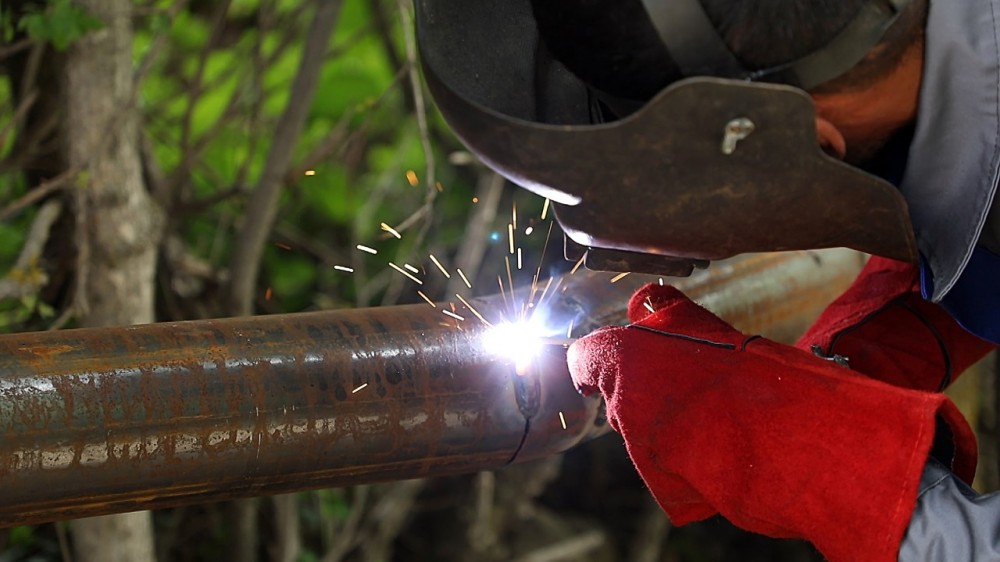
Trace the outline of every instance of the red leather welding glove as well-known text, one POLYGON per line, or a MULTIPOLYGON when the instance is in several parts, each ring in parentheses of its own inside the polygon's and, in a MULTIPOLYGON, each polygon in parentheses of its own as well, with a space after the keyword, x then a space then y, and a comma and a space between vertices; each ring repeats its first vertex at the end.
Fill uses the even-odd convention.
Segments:
MULTIPOLYGON (((970 430, 953 404, 944 395, 899 388, 866 377, 804 351, 740 333, 670 287, 648 286, 634 296, 630 305, 631 326, 602 329, 578 341, 570 348, 569 363, 576 385, 585 393, 600 391, 606 399, 609 422, 623 437, 630 456, 651 492, 675 524, 682 525, 720 513, 743 529, 767 535, 810 540, 830 561, 894 561, 914 505, 920 476, 932 445, 936 418, 940 417, 963 442, 972 440, 970 430)), ((962 450, 960 465, 974 466, 975 451, 962 450)))
POLYGON ((869 376, 898 386, 928 391, 942 391, 966 369, 995 348, 994 344, 979 338, 966 331, 942 308, 924 299, 920 294, 919 273, 914 265, 874 256, 849 289, 828 307, 796 345, 801 349, 814 351, 829 357, 838 356, 848 359, 850 367, 869 376))

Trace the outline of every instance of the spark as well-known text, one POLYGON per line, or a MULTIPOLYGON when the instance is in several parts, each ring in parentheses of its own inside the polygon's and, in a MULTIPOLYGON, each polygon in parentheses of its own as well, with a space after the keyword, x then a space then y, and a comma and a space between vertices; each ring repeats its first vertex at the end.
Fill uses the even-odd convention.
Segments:
POLYGON ((409 169, 406 173, 406 178, 408 182, 411 186, 416 187, 419 183, 419 179, 415 171, 409 169))
POLYGON ((644 307, 652 313, 653 313, 657 312, 653 306, 649 297, 647 297, 647 298, 643 303, 644 307))
POLYGON ((536 270, 535 279, 536 284, 539 277, 540 277, 542 264, 543 264, 549 243, 551 238, 553 224, 551 221, 549 225, 542 251, 539 258, 539 264, 536 270))
POLYGON ((515 231, 517 228, 517 212, 516 201, 514 201, 512 205, 512 226, 515 231))
POLYGON ((421 291, 417 290, 417 294, 431 306, 434 308, 437 308, 437 305, 425 294, 421 291))
POLYGON ((574 321, 575 320, 571 319, 567 330, 567 339, 571 339, 574 326, 574 321))
POLYGON ((550 199, 546 198, 544 202, 544 203, 541 215, 541 220, 545 221, 550 205, 550 199))
POLYGON ((561 425, 563 430, 567 430, 567 424, 565 418, 565 417, 562 411, 561 410, 558 414, 559 416, 561 425))
POLYGON ((429 256, 431 260, 442 273, 446 278, 450 279, 451 275, 433 254, 430 254, 429 256))
POLYGON ((479 202, 479 198, 477 197, 473 197, 472 199, 472 203, 474 204, 478 204, 479 202))
POLYGON ((287 244, 278 242, 279 243, 275 243, 275 246, 280 249, 287 251, 291 251, 293 247, 287 244))
POLYGON ((611 283, 616 283, 621 280, 630 275, 630 272, 623 272, 625 273, 620 273, 620 274, 611 279, 611 283))
POLYGON ((583 255, 572 269, 570 273, 571 276, 574 275, 584 262, 587 256, 587 255, 586 251, 583 255))
POLYGON ((525 230, 525 234, 526 236, 530 236, 533 233, 534 229, 532 226, 528 226, 525 230))
POLYGON ((354 273, 354 269, 349 267, 337 265, 338 266, 334 266, 334 269, 340 271, 348 273, 354 273))
POLYGON ((419 285, 423 285, 422 281, 417 278, 407 271, 401 268, 395 264, 389 261, 388 265, 400 273, 406 276, 419 285))
POLYGON ((516 298, 514 292, 514 285, 512 277, 509 256, 504 257, 505 262, 509 285, 511 292, 511 303, 512 313, 516 312, 516 298))
POLYGON ((492 327, 494 325, 484 318, 480 312, 476 309, 464 298, 459 294, 456 293, 456 297, 480 320, 485 324, 492 327))
POLYGON ((465 284, 469 289, 472 289, 472 285, 461 268, 457 268, 457 271, 460 276, 465 284))
MULTIPOLYGON (((552 283, 552 289, 551 294, 553 295, 557 293, 563 281, 563 277, 559 277, 553 285, 552 283)), ((539 304, 543 303, 546 296, 549 292, 549 286, 547 285, 540 299, 539 304)), ((562 292, 566 292, 565 291, 567 287, 562 287, 562 292)))
POLYGON ((501 294, 505 307, 509 308, 510 304, 508 303, 506 294, 502 280, 502 276, 498 274, 497 278, 501 294))
POLYGON ((365 383, 352 390, 352 394, 355 394, 359 392, 368 386, 368 383, 365 383))
POLYGON ((456 319, 460 321, 464 321, 466 319, 465 318, 448 310, 442 310, 442 313, 446 315, 456 319))
POLYGON ((508 225, 509 243, 509 252, 512 256, 515 252, 514 229, 513 224, 509 223, 508 225))
POLYGON ((373 248, 359 244, 357 247, 358 250, 374 255, 377 255, 378 251, 373 248))
MULTIPOLYGON (((545 295, 548 294, 549 290, 552 286, 552 277, 549 277, 545 283, 545 288, 541 292, 538 298, 537 306, 541 306, 545 301, 545 295)), ((538 294, 538 285, 536 282, 534 290, 531 291, 530 302, 530 306, 536 306, 535 301, 535 295, 538 294)))
POLYGON ((380 223, 381 229, 389 233, 398 239, 402 238, 401 234, 391 226, 384 222, 380 223))
POLYGON ((522 270, 522 250, 519 246, 517 249, 517 268, 519 271, 522 270))
POLYGON ((664 280, 661 276, 659 279, 659 284, 660 286, 664 286, 664 280))
POLYGON ((304 173, 305 176, 314 176, 316 175, 316 171, 311 169, 310 170, 306 170, 304 173))
POLYGON ((420 270, 419 270, 415 267, 407 263, 404 263, 404 268, 415 274, 421 273, 420 272, 420 270))
POLYGON ((543 290, 539 298, 538 303, 540 306, 544 301, 545 297, 549 290, 552 285, 553 278, 549 277, 543 290))

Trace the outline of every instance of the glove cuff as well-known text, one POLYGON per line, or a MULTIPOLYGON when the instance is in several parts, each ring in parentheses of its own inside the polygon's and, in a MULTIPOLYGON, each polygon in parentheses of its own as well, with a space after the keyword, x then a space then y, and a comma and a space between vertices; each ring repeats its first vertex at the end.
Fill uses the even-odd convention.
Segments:
MULTIPOLYGON (((638 332, 629 338, 629 350, 620 355, 618 376, 608 413, 625 438, 631 456, 644 480, 675 524, 681 525, 712 515, 711 507, 744 529, 772 536, 810 540, 831 562, 862 560, 894 562, 916 501, 920 477, 934 442, 936 419, 943 419, 961 444, 971 444, 971 430, 953 404, 942 394, 903 389, 863 377, 854 372, 797 349, 756 338, 743 348, 732 349, 638 332), (701 371, 706 364, 729 365, 730 374, 701 371), (663 366, 658 372, 649 368, 649 362, 663 366), (666 371, 689 374, 671 377, 666 371)), ((974 447, 964 447, 955 459, 968 478, 974 465, 974 447)))

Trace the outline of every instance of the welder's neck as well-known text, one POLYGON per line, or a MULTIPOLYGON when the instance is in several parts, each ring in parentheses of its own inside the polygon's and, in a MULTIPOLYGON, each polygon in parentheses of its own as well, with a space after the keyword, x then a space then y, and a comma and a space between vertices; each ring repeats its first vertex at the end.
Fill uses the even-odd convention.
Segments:
POLYGON ((872 157, 894 134, 915 121, 923 72, 923 43, 914 46, 904 54, 901 62, 892 72, 866 88, 845 92, 813 95, 819 117, 829 122, 843 138, 846 149, 845 161, 856 163, 862 162, 872 157))

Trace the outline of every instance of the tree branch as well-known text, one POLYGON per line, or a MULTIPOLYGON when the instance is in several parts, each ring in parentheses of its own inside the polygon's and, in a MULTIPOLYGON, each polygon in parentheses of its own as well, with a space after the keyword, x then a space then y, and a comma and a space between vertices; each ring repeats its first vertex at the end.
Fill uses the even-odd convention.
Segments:
POLYGON ((78 170, 73 169, 69 169, 54 178, 45 181, 30 190, 24 195, 1 210, 0 211, 0 221, 6 220, 18 214, 25 208, 31 205, 52 193, 64 187, 64 185, 78 174, 78 170))
POLYGON ((20 128, 29 111, 38 97, 38 92, 34 90, 20 100, 12 118, 0 131, 0 147, 6 146, 7 142, 7 138, 12 131, 20 128))
POLYGON ((0 281, 0 300, 15 298, 22 298, 36 293, 47 281, 47 275, 39 266, 39 262, 49 236, 52 226, 61 213, 62 207, 60 201, 53 199, 42 206, 31 225, 21 252, 15 264, 5 278, 0 281))
MULTIPOLYGON (((433 149, 431 142, 422 85, 419 77, 416 42, 413 30, 412 20, 407 0, 397 0, 399 8, 405 42, 408 63, 406 67, 409 73, 419 134, 425 161, 425 200, 422 209, 413 215, 429 216, 438 192, 436 185, 436 168, 433 149)), ((412 223, 407 222, 398 226, 400 231, 407 229, 412 223)), ((426 235, 426 225, 430 223, 429 219, 425 224, 423 235, 426 235)))
POLYGON ((671 528, 670 521, 657 503, 649 497, 644 500, 645 508, 640 520, 639 528, 633 539, 629 559, 635 562, 656 562, 662 559, 662 552, 671 528))
MULTIPOLYGON (((417 50, 410 9, 411 5, 407 0, 397 0, 401 20, 408 63, 405 67, 408 71, 413 95, 415 116, 417 121, 419 136, 425 160, 425 196, 423 205, 406 220, 395 227, 400 233, 417 224, 421 225, 412 242, 409 256, 401 256, 402 261, 408 261, 412 254, 421 247, 431 227, 434 202, 438 194, 434 153, 431 141, 424 97, 418 69, 417 50)), ((382 300, 382 305, 397 303, 404 284, 401 278, 395 276, 382 300)))
POLYGON ((365 562, 376 562, 392 559, 393 541, 398 536, 411 514, 418 495, 426 484, 426 480, 408 480, 378 486, 382 494, 368 514, 366 539, 360 544, 365 562))
MULTIPOLYGON (((156 60, 169 39, 169 35, 165 29, 157 33, 155 37, 143 56, 134 75, 135 93, 139 92, 139 87, 151 69, 153 64, 156 60)), ((174 0, 174 2, 163 12, 168 21, 173 21, 179 12, 187 6, 189 0, 174 0)))
POLYGON ((350 129, 352 121, 360 111, 356 109, 347 109, 327 135, 290 171, 286 179, 289 184, 299 181, 305 171, 314 168, 335 154, 342 154, 367 128, 371 121, 376 109, 380 108, 385 101, 400 83, 406 73, 398 72, 389 85, 378 98, 365 106, 365 114, 361 123, 354 130, 350 129))
MULTIPOLYGON (((392 28, 382 0, 368 0, 368 4, 375 30, 378 36, 389 63, 393 68, 397 68, 401 70, 407 70, 409 63, 405 62, 396 49, 392 28)), ((413 92, 404 90, 404 106, 408 111, 413 110, 414 106, 413 92)))
POLYGON ((293 493, 277 495, 271 498, 274 508, 276 544, 272 552, 272 560, 279 562, 297 562, 301 551, 302 543, 298 507, 298 495, 293 493))
POLYGON ((31 38, 25 38, 11 44, 0 47, 0 59, 2 59, 27 49, 31 46, 32 42, 31 38))
MULTIPOLYGON (((502 176, 483 167, 480 171, 476 194, 480 201, 474 208, 467 221, 466 232, 454 260, 456 266, 462 268, 472 280, 478 277, 479 272, 489 241, 488 235, 497 215, 505 184, 505 180, 502 176)), ((446 294, 451 295, 464 289, 465 285, 461 280, 454 276, 449 281, 446 294)))
POLYGON ((358 531, 365 514, 365 507, 369 493, 370 487, 366 485, 352 487, 353 498, 348 517, 342 526, 335 542, 331 544, 329 548, 322 558, 322 562, 340 562, 360 542, 358 531))
POLYGON ((575 560, 584 559, 586 554, 600 547, 606 542, 606 538, 602 532, 597 530, 591 530, 571 538, 549 545, 517 559, 516 562, 554 562, 566 560, 575 560))
POLYGON ((320 0, 305 43, 299 69, 294 79, 291 94, 274 136, 260 180, 250 200, 244 222, 236 239, 236 245, 231 263, 231 285, 227 305, 228 312, 233 315, 249 315, 252 311, 253 294, 256 286, 266 241, 275 221, 282 180, 290 166, 296 142, 302 131, 315 94, 321 67, 325 59, 328 44, 340 11, 342 0, 320 0))

